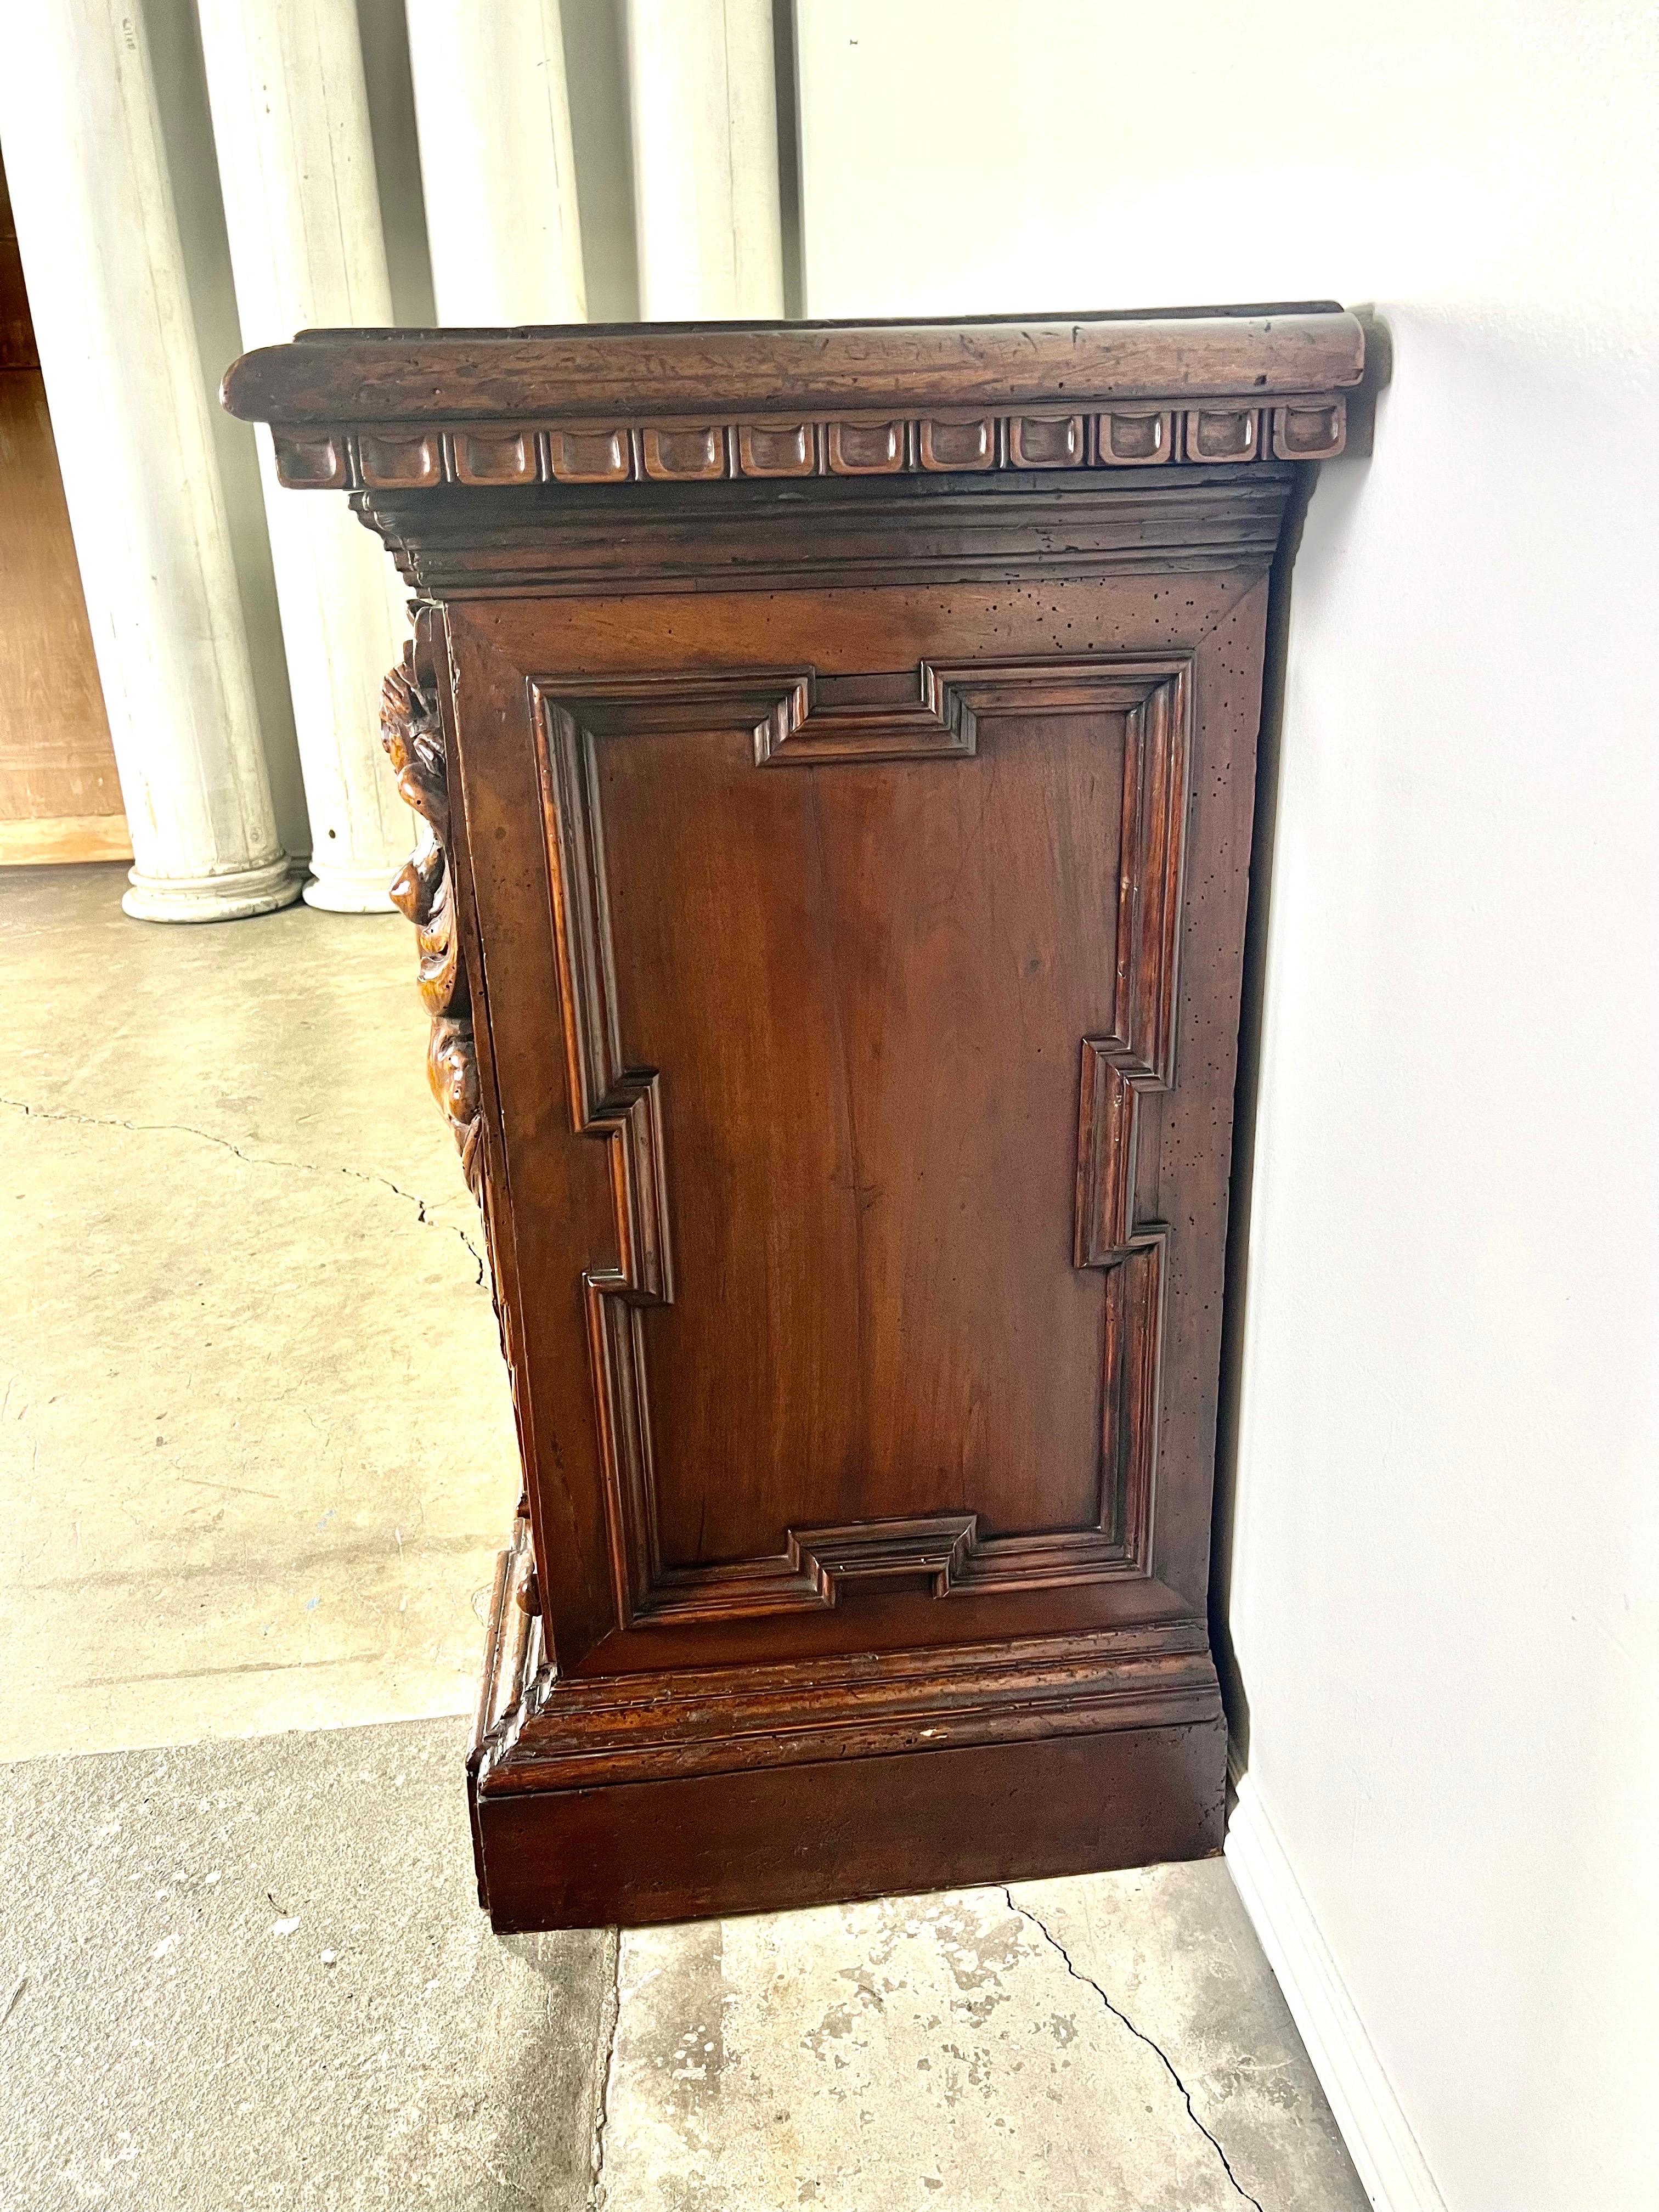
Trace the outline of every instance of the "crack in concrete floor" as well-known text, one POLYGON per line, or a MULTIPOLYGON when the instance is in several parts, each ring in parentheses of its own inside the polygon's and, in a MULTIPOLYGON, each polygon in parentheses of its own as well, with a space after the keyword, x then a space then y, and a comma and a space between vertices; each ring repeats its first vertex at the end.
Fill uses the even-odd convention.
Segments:
MULTIPOLYGON (((33 889, 33 1066, 13 1079, 108 1110, 0 1101, 27 1120, 183 1139, 302 1178, 270 1200, 193 1147, 46 1146, 16 1221, 39 1244, 20 1376, 35 1369, 51 1458, 16 1434, 9 1473, 10 1682, 19 1741, 171 1741, 180 1729, 252 1740, 0 1768, 0 1844, 14 1850, 0 1948, 0 2099, 19 2120, 0 2148, 0 2198, 56 2212, 71 2161, 106 2152, 99 2189, 112 2203, 227 2205, 283 2179, 309 2200, 398 2212, 417 2201, 554 2212, 896 2204, 906 2185, 958 2212, 1271 2203, 1279 2212, 1364 2212, 1331 2122, 1222 1869, 1213 1865, 1038 1886, 1030 1906, 993 1892, 663 1930, 495 1942, 473 1902, 457 1722, 351 1730, 342 1721, 441 1709, 477 1654, 477 1623, 455 1620, 473 1547, 492 1559, 513 1458, 505 1382, 477 1291, 489 1278, 458 1175, 459 1227, 418 1193, 454 1160, 427 1097, 404 937, 298 912, 187 944, 98 921, 119 896, 114 875, 33 889), (434 1450, 394 1309, 356 1293, 414 1267, 424 1338, 443 1337, 463 1436, 434 1450), (55 1624, 64 1604, 157 1683, 67 1694, 55 1624), (168 1118, 200 1090, 246 1142, 168 1118), (1185 2088, 1191 2080, 1261 2194, 1245 2192, 1185 2088), (404 1209, 461 1239, 472 1267, 413 1237, 404 1209), (1158 2043, 1105 1997, 1123 1973, 1158 2043), (390 1190, 399 1209, 339 1193, 334 1174, 390 1190), (1094 1995, 1069 2014, 1049 1951, 1094 1995), (272 1934, 270 1894, 305 1921, 292 1936, 272 1934), (35 1551, 52 1541, 66 1562, 45 1582, 35 1551), (255 1129, 313 1158, 253 1151, 255 1129), (134 2033, 152 2036, 149 2066, 131 2066, 134 2033)), ((0 1447, 14 1441, 11 1401, 0 1391, 0 1447)))
POLYGON ((586 2212, 696 2212, 728 2205, 749 2212, 798 2204, 823 2212, 938 2203, 954 2212, 1012 2212, 1032 2203, 1073 2212, 1364 2212, 1364 2198, 1222 1863, 1206 1863, 623 1932, 619 2019, 607 2073, 602 2180, 586 2212), (1106 1994, 1121 1978, 1134 1996, 1127 2008, 1106 1994))
POLYGON ((1225 2149, 1196 2111, 1189 2088, 1160 2044, 1143 2031, 1110 1997, 1097 1980, 1079 1969, 1066 1948, 1056 1938, 1039 1916, 1014 1898, 1012 1888, 1005 1886, 1003 1893, 1011 1911, 1029 1923, 1060 1960, 1068 1975, 1092 1990, 1109 2014, 1158 2058, 1182 2099, 1192 2122, 1213 2148, 1229 2182, 1240 2198, 1255 2208, 1255 2212, 1266 2212, 1260 2201, 1240 2184, 1225 2149))
POLYGON ((621 2012, 621 1932, 614 1928, 606 1931, 610 1971, 596 2045, 593 2097, 593 2120, 589 2198, 590 2212, 603 2212, 606 2194, 604 2172, 611 2092, 621 2012))
POLYGON ((328 1166, 250 1153, 230 1139, 193 1125, 168 1122, 137 1122, 116 1117, 89 1115, 76 1110, 40 1106, 6 1096, 0 1096, 0 1108, 21 1112, 26 1118, 76 1126, 116 1129, 132 1133, 173 1133, 191 1137, 223 1149, 246 1164, 295 1173, 321 1174, 333 1172, 386 1189, 416 1208, 419 1224, 451 1231, 459 1237, 476 1265, 476 1286, 486 1286, 486 1268, 483 1255, 458 1224, 443 1222, 429 1214, 427 1200, 383 1176, 336 1163, 328 1166))

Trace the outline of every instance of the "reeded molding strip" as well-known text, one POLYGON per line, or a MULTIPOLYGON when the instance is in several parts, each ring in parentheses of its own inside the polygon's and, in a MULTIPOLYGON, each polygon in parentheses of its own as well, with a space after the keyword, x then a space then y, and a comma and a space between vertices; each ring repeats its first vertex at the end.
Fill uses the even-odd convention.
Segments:
POLYGON ((1336 458, 1346 444, 1346 397, 1329 392, 1285 398, 1215 398, 1200 407, 1154 399, 1093 411, 1036 410, 1006 413, 756 419, 742 421, 541 424, 514 422, 343 428, 273 424, 276 476, 288 489, 410 491, 447 485, 495 489, 556 483, 584 485, 1000 471, 1115 470, 1172 465, 1246 465, 1261 459, 1310 462, 1336 458))

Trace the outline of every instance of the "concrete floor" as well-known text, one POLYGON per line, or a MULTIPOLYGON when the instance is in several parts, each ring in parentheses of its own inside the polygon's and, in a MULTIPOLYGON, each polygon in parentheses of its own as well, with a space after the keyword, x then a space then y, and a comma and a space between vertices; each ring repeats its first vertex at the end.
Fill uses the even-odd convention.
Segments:
POLYGON ((412 982, 412 934, 399 916, 340 918, 298 907, 251 921, 183 928, 134 923, 120 914, 121 870, 88 867, 0 873, 0 953, 13 984, 7 1049, 0 1073, 0 1235, 8 1258, 0 1290, 0 1622, 10 1678, 0 1694, 0 1758, 470 1711, 488 1587, 518 1491, 510 1415, 471 1203, 424 1079, 425 1018, 412 982))
POLYGON ((0 1213, 9 1255, 0 1304, 0 2209, 106 2204, 207 2212, 244 2207, 764 2212, 786 2206, 1112 2212, 1363 2212, 1364 2201, 1277 1990, 1220 1863, 658 1930, 497 1942, 474 1905, 459 1770, 490 1565, 517 1492, 507 1405, 469 1200, 423 1080, 423 1030, 404 925, 292 910, 252 922, 169 931, 122 918, 118 870, 0 872, 0 938, 15 984, 0 1120, 8 1137, 0 1213))

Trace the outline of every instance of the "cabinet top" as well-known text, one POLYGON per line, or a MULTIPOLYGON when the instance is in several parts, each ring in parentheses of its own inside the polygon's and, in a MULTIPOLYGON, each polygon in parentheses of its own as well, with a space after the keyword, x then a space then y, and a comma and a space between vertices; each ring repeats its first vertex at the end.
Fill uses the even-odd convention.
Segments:
POLYGON ((232 415, 273 426, 279 476, 295 487, 337 488, 712 477, 878 473, 907 469, 1083 465, 1148 460, 1322 458, 1340 448, 1341 394, 1361 380, 1365 347, 1361 324, 1334 302, 1134 313, 872 322, 588 325, 473 331, 348 330, 304 331, 289 344, 258 349, 231 365, 222 398, 232 415), (1182 412, 1209 402, 1255 428, 1217 430, 1218 451, 1187 450, 1182 412), (1228 438, 1243 439, 1249 451, 1221 452, 1228 438))

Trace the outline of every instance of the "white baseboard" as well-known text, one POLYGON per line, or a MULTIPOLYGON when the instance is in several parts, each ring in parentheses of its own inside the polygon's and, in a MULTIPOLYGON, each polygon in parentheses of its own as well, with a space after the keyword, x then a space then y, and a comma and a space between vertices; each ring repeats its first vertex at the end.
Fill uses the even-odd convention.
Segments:
POLYGON ((1448 2212, 1391 2083, 1332 1957, 1256 1788, 1247 1772, 1233 1774, 1237 1802, 1228 1827, 1224 1852, 1232 1878, 1287 2002, 1361 2181, 1376 2212, 1448 2212))

